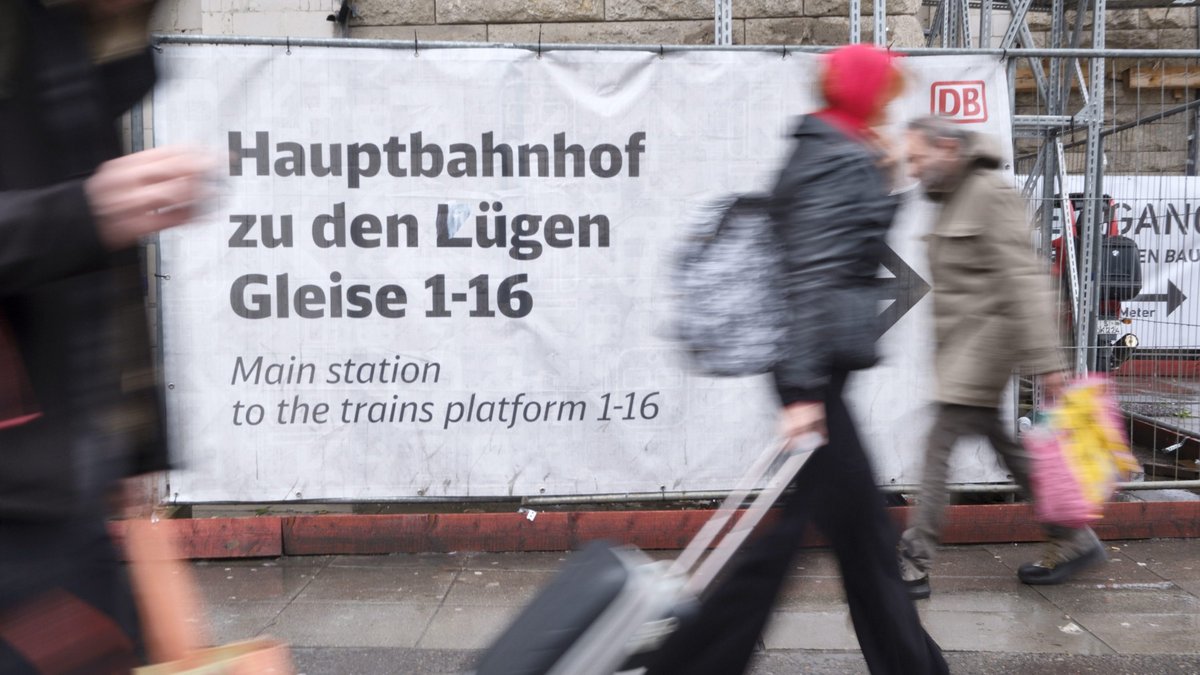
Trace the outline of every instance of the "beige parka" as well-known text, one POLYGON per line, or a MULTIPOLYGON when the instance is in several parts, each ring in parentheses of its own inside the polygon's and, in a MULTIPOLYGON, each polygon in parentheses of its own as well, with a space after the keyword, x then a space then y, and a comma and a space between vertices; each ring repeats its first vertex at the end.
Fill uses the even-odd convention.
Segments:
POLYGON ((1024 200, 1000 171, 1001 156, 991 139, 975 133, 966 142, 967 165, 962 174, 928 196, 943 205, 927 240, 932 280, 936 344, 935 365, 937 383, 936 400, 946 404, 997 407, 1014 370, 1020 369, 1035 375, 1063 369, 1055 308, 1055 296, 1048 272, 1033 250, 1024 200))

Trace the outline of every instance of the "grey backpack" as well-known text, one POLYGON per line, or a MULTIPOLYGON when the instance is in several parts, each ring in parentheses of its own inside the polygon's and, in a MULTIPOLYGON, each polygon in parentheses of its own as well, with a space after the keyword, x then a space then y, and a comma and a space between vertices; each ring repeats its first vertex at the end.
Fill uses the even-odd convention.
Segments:
POLYGON ((673 268, 673 280, 679 303, 676 330, 694 369, 704 374, 718 376, 745 376, 768 372, 782 357, 781 348, 787 333, 787 302, 782 291, 782 262, 779 244, 768 211, 769 197, 765 195, 737 195, 712 203, 686 234, 673 268))

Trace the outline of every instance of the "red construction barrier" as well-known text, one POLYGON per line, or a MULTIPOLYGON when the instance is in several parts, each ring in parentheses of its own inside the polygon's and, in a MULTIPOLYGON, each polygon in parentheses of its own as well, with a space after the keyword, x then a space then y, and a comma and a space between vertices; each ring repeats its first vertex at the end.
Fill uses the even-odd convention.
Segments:
MULTIPOLYGON (((165 521, 176 533, 183 556, 195 559, 344 554, 354 555, 465 551, 508 552, 559 551, 577 549, 594 538, 635 545, 648 550, 673 550, 682 548, 712 512, 705 510, 674 510, 670 511, 600 511, 538 512, 532 520, 524 513, 271 516, 236 518, 180 519, 165 521)), ((1200 502, 1127 502, 1107 504, 1104 519, 1093 526, 1101 539, 1200 538, 1200 502)), ((1043 537, 1029 504, 952 506, 948 508, 943 544, 972 544, 1040 541, 1043 537)), ((888 509, 898 527, 903 527, 912 506, 888 509)), ((116 520, 109 526, 115 538, 121 540, 126 524, 116 520)), ((805 543, 811 546, 823 545, 821 538, 810 534, 805 543)))

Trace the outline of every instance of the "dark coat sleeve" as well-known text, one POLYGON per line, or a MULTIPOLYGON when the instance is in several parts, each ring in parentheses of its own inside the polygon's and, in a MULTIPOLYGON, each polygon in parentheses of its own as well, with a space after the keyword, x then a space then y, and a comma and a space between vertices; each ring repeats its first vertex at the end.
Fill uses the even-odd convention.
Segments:
POLYGON ((789 304, 788 339, 773 373, 783 404, 823 400, 827 385, 836 371, 860 370, 875 363, 878 334, 878 298, 876 275, 896 205, 870 151, 859 144, 832 133, 798 135, 799 140, 772 193, 772 224, 776 227, 784 261, 782 286, 789 304))
POLYGON ((105 265, 106 252, 100 241, 81 180, 73 180, 40 189, 0 191, 0 294, 19 292, 41 284, 105 265))
POLYGON ((823 143, 797 144, 772 193, 771 215, 784 250, 784 277, 782 284, 789 301, 788 339, 783 356, 772 373, 783 405, 801 401, 818 401, 824 399, 824 390, 832 374, 832 358, 820 330, 828 296, 820 291, 832 283, 831 272, 809 253, 816 253, 812 246, 820 246, 821 226, 836 216, 831 211, 836 205, 828 197, 844 193, 837 185, 838 172, 834 157, 829 156, 823 143))
POLYGON ((151 47, 147 47, 142 52, 118 61, 103 64, 99 69, 99 75, 105 95, 105 112, 108 117, 114 119, 119 117, 129 110, 147 94, 148 87, 157 79, 156 64, 151 47))

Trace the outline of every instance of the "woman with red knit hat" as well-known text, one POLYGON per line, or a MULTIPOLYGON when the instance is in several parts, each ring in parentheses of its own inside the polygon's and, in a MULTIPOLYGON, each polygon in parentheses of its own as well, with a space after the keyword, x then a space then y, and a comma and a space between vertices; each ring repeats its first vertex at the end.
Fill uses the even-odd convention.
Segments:
POLYGON ((791 303, 790 347, 773 372, 783 409, 781 427, 792 439, 816 431, 828 441, 815 451, 794 481, 780 518, 737 555, 726 578, 707 594, 693 620, 685 620, 657 654, 646 675, 736 675, 744 672, 810 521, 830 543, 839 563, 851 616, 867 666, 872 674, 921 675, 948 673, 938 645, 925 633, 899 572, 895 553, 899 535, 888 518, 868 459, 841 394, 850 372, 874 365, 879 296, 875 279, 898 202, 891 194, 890 161, 872 127, 883 122, 887 105, 902 90, 903 80, 889 53, 861 44, 833 50, 823 58, 821 88, 827 107, 802 119, 794 132, 794 148, 771 195, 771 214, 786 265, 782 285, 791 303))

